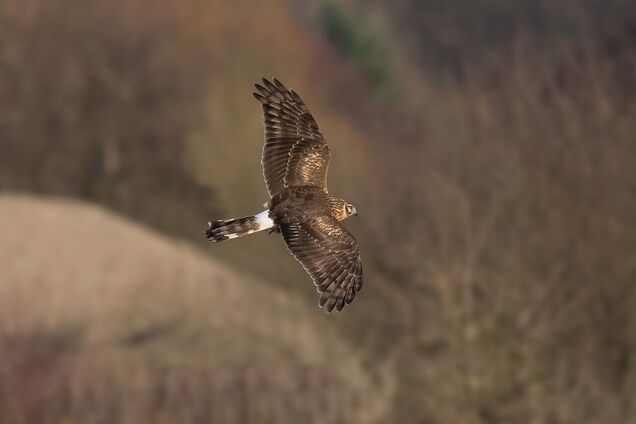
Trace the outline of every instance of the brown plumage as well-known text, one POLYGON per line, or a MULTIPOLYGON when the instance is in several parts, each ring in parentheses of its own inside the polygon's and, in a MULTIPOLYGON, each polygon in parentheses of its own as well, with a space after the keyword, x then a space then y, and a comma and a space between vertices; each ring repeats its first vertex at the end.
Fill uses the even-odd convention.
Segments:
POLYGON ((345 201, 329 194, 327 188, 327 176, 330 157, 330 151, 313 117, 300 97, 274 78, 272 83, 264 78, 262 84, 256 84, 255 97, 262 105, 265 128, 265 142, 262 155, 263 174, 270 197, 266 211, 254 216, 227 220, 217 220, 210 222, 205 236, 212 241, 222 241, 270 228, 281 233, 290 252, 303 266, 313 280, 320 295, 319 306, 326 306, 327 311, 339 310, 353 301, 355 295, 362 287, 362 268, 358 245, 355 238, 338 222, 352 215, 357 215, 356 209, 345 201))

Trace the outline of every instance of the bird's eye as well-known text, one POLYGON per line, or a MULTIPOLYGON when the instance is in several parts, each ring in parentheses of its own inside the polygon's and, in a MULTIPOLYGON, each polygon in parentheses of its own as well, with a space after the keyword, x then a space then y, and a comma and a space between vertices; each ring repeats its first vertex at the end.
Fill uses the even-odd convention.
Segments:
POLYGON ((352 207, 351 205, 347 205, 347 213, 351 214, 352 212, 352 207))

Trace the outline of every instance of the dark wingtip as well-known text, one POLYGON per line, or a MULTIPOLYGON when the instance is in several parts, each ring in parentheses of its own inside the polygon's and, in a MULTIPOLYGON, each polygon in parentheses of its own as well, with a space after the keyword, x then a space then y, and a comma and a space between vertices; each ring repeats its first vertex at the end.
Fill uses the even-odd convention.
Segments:
POLYGON ((291 91, 281 82, 275 77, 273 77, 272 80, 275 86, 282 92, 286 92, 291 91))
MULTIPOLYGON (((330 290, 326 290, 322 292, 318 303, 320 308, 324 308, 327 313, 331 313, 337 305, 337 297, 334 297, 334 292, 330 290)), ((339 310, 341 309, 336 309, 339 310)))
POLYGON ((251 94, 260 102, 261 102, 266 99, 265 98, 260 92, 255 91, 251 94))

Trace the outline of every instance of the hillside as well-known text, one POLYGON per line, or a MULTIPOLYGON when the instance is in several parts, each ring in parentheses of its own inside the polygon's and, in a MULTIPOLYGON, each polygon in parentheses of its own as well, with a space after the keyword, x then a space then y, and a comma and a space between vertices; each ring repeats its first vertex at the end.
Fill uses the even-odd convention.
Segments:
POLYGON ((0 357, 0 422, 74 421, 79 423, 90 416, 92 422, 219 422, 298 422, 307 420, 365 422, 381 411, 381 403, 370 409, 366 402, 376 398, 353 350, 334 332, 328 316, 269 284, 233 272, 186 244, 173 241, 97 207, 73 201, 4 194, 0 196, 0 357))

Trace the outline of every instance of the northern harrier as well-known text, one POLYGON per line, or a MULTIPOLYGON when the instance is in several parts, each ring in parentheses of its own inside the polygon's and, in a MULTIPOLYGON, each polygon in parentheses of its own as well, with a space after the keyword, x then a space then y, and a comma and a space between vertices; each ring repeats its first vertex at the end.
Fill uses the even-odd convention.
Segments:
POLYGON ((357 215, 356 208, 342 199, 329 195, 327 188, 327 175, 330 156, 329 149, 314 119, 301 98, 274 78, 272 82, 264 78, 262 84, 255 84, 256 90, 253 95, 262 105, 265 130, 265 142, 262 154, 263 173, 270 199, 264 206, 266 210, 253 216, 209 222, 205 235, 210 241, 216 242, 239 237, 267 229, 281 233, 290 252, 303 266, 313 280, 320 294, 319 305, 326 306, 327 311, 340 310, 347 304, 351 303, 363 284, 361 259, 356 239, 338 222, 352 215, 357 215))

